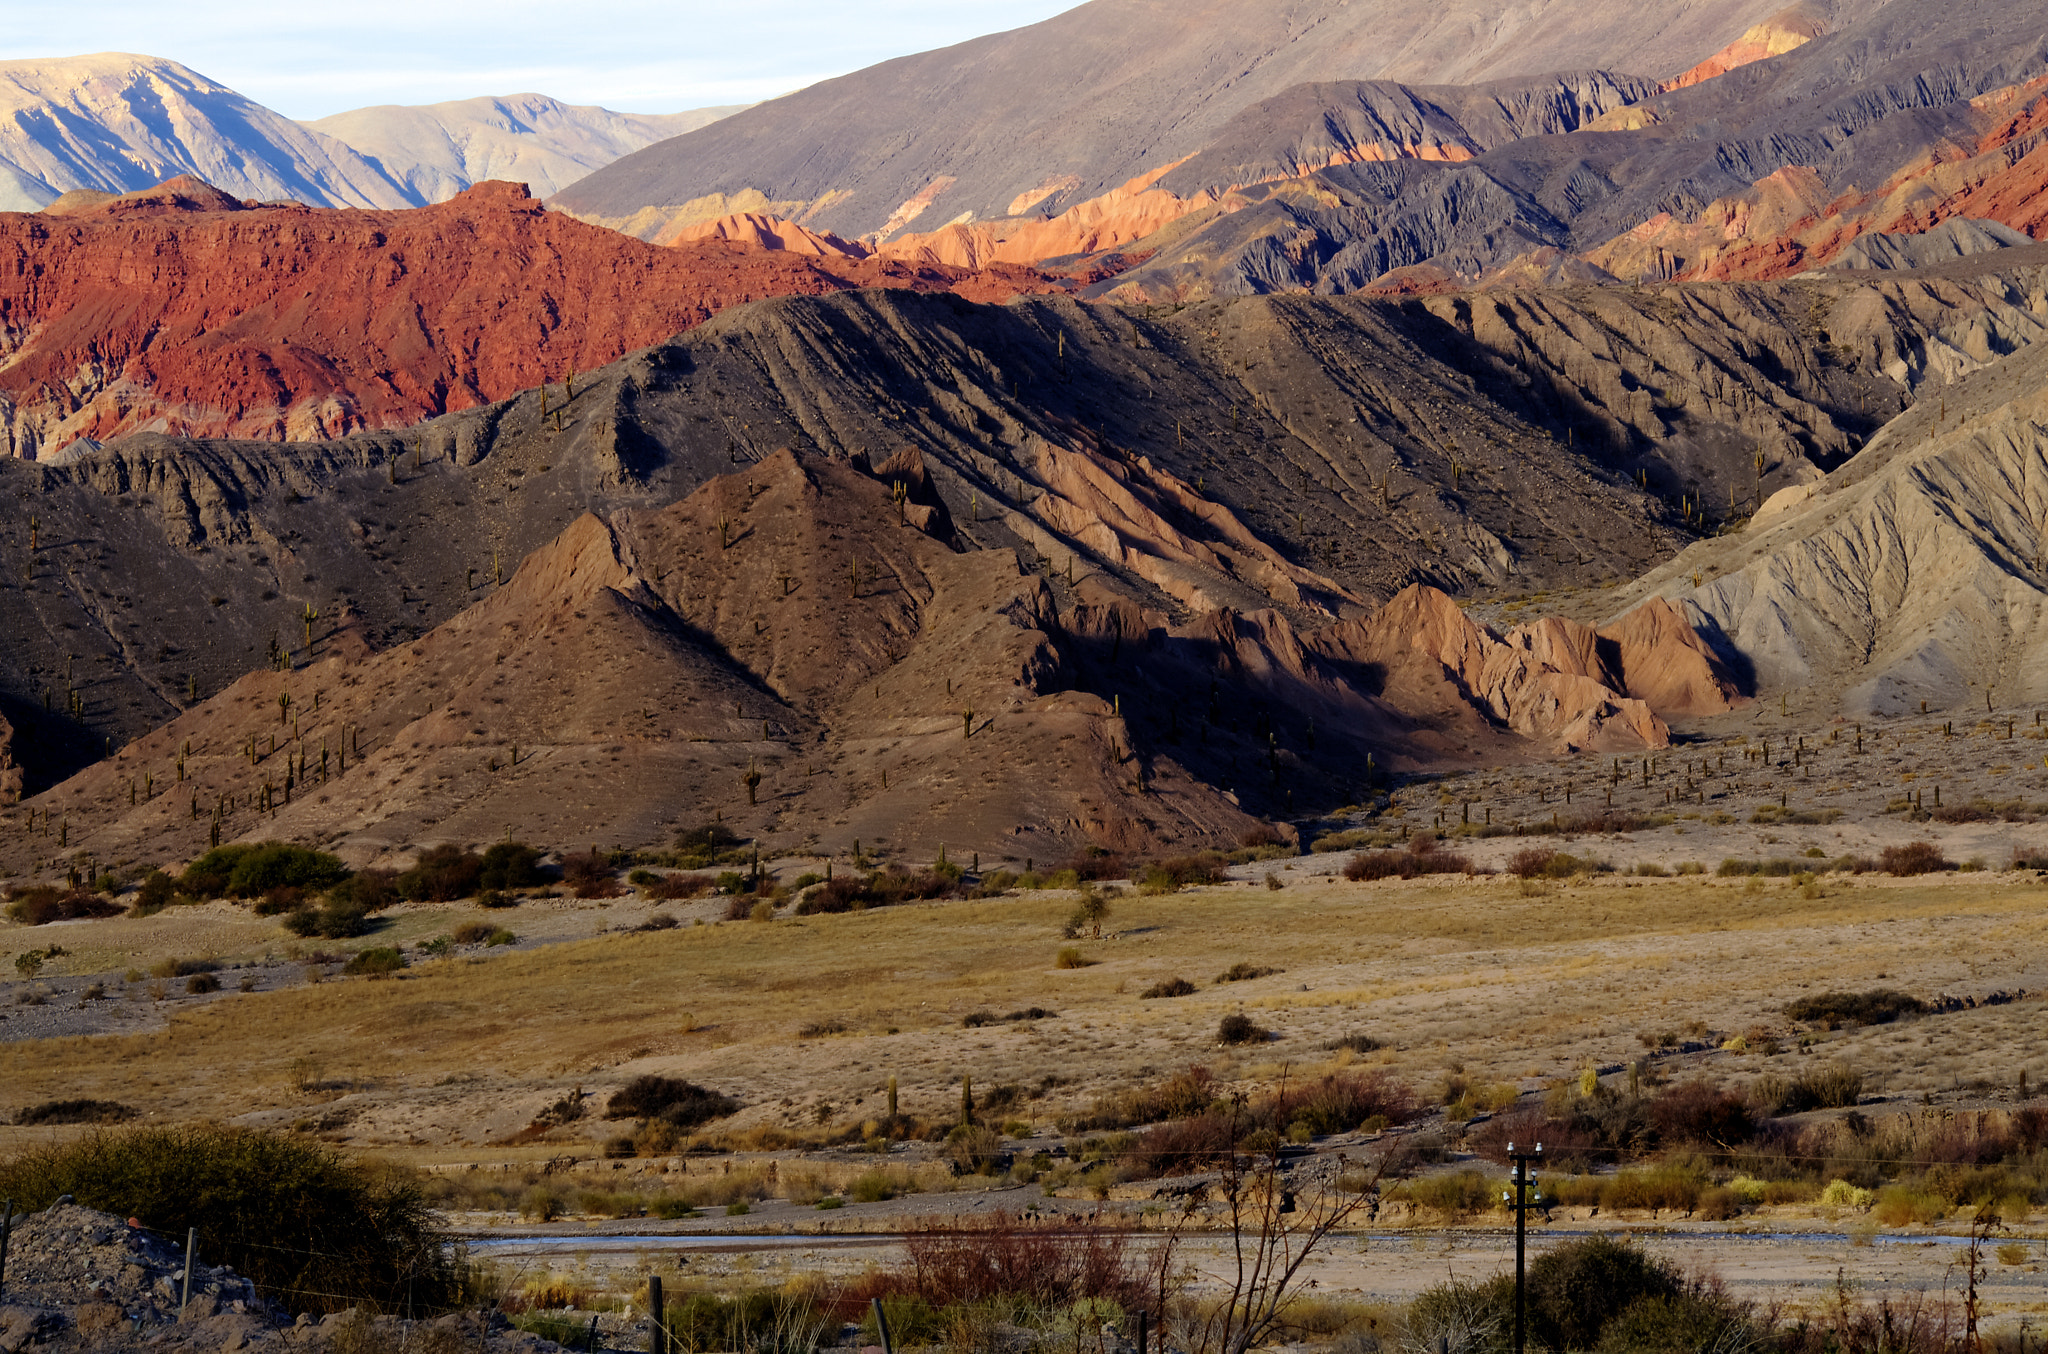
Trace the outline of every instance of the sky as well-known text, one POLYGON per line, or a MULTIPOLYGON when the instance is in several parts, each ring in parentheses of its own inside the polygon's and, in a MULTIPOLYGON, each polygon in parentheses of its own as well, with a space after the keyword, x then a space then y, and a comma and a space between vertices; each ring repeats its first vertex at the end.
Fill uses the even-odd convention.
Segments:
POLYGON ((411 104, 529 91, 621 111, 655 113, 762 100, 875 62, 1041 21, 1080 0, 610 0, 601 5, 507 0, 347 0, 337 4, 282 0, 71 0, 67 3, 10 5, 0 59, 74 55, 111 50, 171 58, 292 118, 309 119, 371 104, 411 104))

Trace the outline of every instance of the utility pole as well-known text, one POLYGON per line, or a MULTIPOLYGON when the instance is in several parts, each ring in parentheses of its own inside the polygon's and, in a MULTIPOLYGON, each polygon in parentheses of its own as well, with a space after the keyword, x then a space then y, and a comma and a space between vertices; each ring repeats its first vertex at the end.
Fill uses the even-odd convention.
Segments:
POLYGON ((1533 1171, 1533 1164, 1541 1160, 1542 1143, 1536 1144, 1533 1152, 1518 1152, 1512 1140, 1506 1147, 1511 1164, 1512 1195, 1504 1191, 1502 1199, 1513 1206, 1516 1218, 1515 1249, 1515 1311, 1514 1354, 1526 1354, 1526 1212, 1532 1200, 1530 1190, 1538 1183, 1533 1171))

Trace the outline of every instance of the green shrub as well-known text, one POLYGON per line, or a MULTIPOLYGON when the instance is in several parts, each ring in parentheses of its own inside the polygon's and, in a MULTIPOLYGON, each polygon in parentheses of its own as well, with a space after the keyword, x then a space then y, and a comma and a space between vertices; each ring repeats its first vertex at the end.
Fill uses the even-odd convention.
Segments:
POLYGON ((301 905, 286 915, 283 925, 297 936, 339 939, 359 936, 371 929, 372 923, 366 910, 346 902, 330 902, 321 906, 301 905))
POLYGON ((6 909, 8 917, 27 925, 42 925, 58 921, 118 916, 123 909, 107 899, 83 889, 60 890, 49 884, 10 890, 11 901, 6 909))
POLYGON ((1263 1042, 1270 1037, 1270 1032, 1256 1024, 1251 1018, 1241 1013, 1224 1016, 1219 1026, 1218 1039, 1221 1044, 1233 1046, 1263 1042))
POLYGON ((1877 1194, 1873 1211, 1878 1221, 1887 1226, 1899 1227, 1914 1224, 1926 1224, 1938 1221, 1948 1214, 1950 1206, 1947 1200, 1927 1190, 1898 1184, 1886 1187, 1877 1194))
POLYGON ((1806 863, 1796 858, 1774 858, 1766 860, 1748 860, 1729 858, 1722 861, 1715 873, 1721 877, 1763 877, 1786 878, 1807 872, 1806 863))
POLYGON ((1862 1074, 1845 1064, 1831 1063, 1790 1080, 1774 1075, 1761 1076, 1750 1084, 1749 1100, 1761 1112, 1767 1114, 1801 1113, 1817 1109, 1855 1106, 1860 1101, 1863 1079, 1862 1074))
POLYGON ((887 1172, 878 1169, 865 1172, 853 1179, 847 1187, 847 1195, 856 1203, 871 1203, 884 1201, 894 1198, 899 1191, 897 1181, 887 1172))
POLYGON ((325 896, 329 905, 370 914, 395 906, 402 900, 397 884, 398 876, 393 870, 367 869, 358 872, 328 890, 325 896))
POLYGON ((1872 1191, 1856 1186, 1844 1179, 1836 1179, 1829 1182, 1821 1192, 1819 1202, 1823 1207, 1848 1207, 1861 1208, 1868 1207, 1875 1201, 1872 1191))
POLYGON ((1894 876, 1914 876, 1955 869, 1937 845, 1922 841, 1896 846, 1883 847, 1879 854, 1879 867, 1894 876))
POLYGON ((715 1350, 749 1350, 755 1354, 797 1354, 797 1350, 816 1350, 828 1325, 839 1325, 829 1311, 802 1293, 740 1293, 731 1297, 709 1293, 693 1293, 686 1300, 668 1306, 668 1328, 675 1345, 688 1354, 710 1354, 715 1350))
MULTIPOLYGON (((962 891, 959 880, 931 871, 914 874, 879 869, 863 879, 857 876, 841 875, 814 888, 796 905, 795 913, 800 916, 844 913, 952 896, 962 891)), ((734 883, 744 884, 737 875, 734 883)))
POLYGON ((350 958, 343 968, 344 975, 363 976, 384 976, 398 971, 406 967, 406 960, 397 947, 373 947, 361 950, 350 958))
POLYGON ((131 907, 131 915, 138 917, 154 915, 172 904, 177 896, 177 881, 161 869, 152 869, 137 888, 135 899, 131 907))
POLYGON ((1753 1349, 1764 1347, 1763 1333, 1743 1304, 1712 1288, 1685 1288, 1674 1293, 1653 1295, 1633 1302, 1605 1323, 1595 1354, 1636 1354, 1640 1351, 1753 1349))
POLYGON ((1649 1256, 1632 1244, 1601 1235, 1566 1242, 1540 1255, 1529 1265, 1527 1281, 1530 1332, 1536 1341, 1553 1349, 1590 1350, 1599 1345, 1609 1323, 1642 1300, 1672 1298, 1684 1290, 1676 1269, 1649 1256))
POLYGON ((588 1335, 587 1318, 566 1312, 530 1311, 513 1315, 509 1319, 514 1328, 552 1342, 565 1348, 574 1348, 583 1343, 588 1335))
POLYGON ((1209 852, 1154 862, 1143 866, 1137 871, 1139 892, 1151 895, 1170 894, 1192 885, 1221 883, 1227 878, 1228 861, 1221 853, 1209 852))
POLYGON ((1575 856, 1552 848, 1536 847, 1516 852, 1507 863, 1509 871, 1525 879, 1566 879, 1577 875, 1610 872, 1612 867, 1603 862, 1575 856))
POLYGON ((1410 1305, 1403 1322, 1407 1339, 1398 1347, 1433 1352, 1445 1348, 1465 1354, 1487 1354, 1512 1349, 1515 1291, 1513 1275, 1506 1274, 1475 1282, 1453 1280, 1422 1291, 1410 1305))
POLYGON ((546 882, 546 876, 539 865, 542 852, 521 842, 505 841, 489 846, 483 854, 478 883, 484 889, 503 890, 536 887, 546 882))
POLYGON ((484 864, 482 857, 457 845, 444 844, 423 850, 416 859, 414 865, 398 877, 396 883, 399 892, 407 901, 446 903, 473 896, 480 885, 484 864))
POLYGON ((1496 1182, 1491 1182, 1479 1170, 1466 1169, 1422 1177, 1397 1186, 1393 1197, 1404 1198, 1417 1207, 1430 1209, 1450 1220, 1493 1208, 1500 1200, 1500 1189, 1496 1182))
POLYGON ((229 845, 213 848, 188 865, 179 878, 179 885, 189 896, 204 899, 224 896, 234 869, 243 857, 256 849, 250 845, 229 845))
POLYGON ((254 898, 278 887, 293 887, 308 890, 323 890, 341 882, 350 873, 336 856, 281 841, 223 846, 211 849, 185 869, 178 886, 188 895, 197 898, 231 897, 241 899, 254 898))
POLYGON ((1623 1171, 1608 1181, 1602 1192, 1602 1206, 1611 1209, 1634 1209, 1689 1212, 1695 1209, 1707 1185, 1696 1173, 1681 1166, 1664 1165, 1637 1170, 1623 1171))
POLYGON ((517 943, 517 936, 508 929, 500 927, 492 930, 484 939, 484 943, 487 948, 511 945, 517 943))
POLYGON ((197 1227, 209 1262, 227 1265, 254 1281, 261 1292, 295 1310, 336 1311, 352 1307, 455 1307, 467 1301, 466 1280, 412 1175, 344 1158, 327 1146, 301 1136, 217 1125, 105 1131, 58 1145, 32 1147, 0 1165, 0 1194, 14 1199, 17 1209, 43 1210, 61 1194, 175 1237, 197 1227))
POLYGON ((1378 849, 1393 845, 1400 840, 1397 833, 1364 829, 1351 829, 1317 836, 1311 843, 1311 850, 1317 853, 1333 853, 1363 849, 1378 849))
POLYGON ((1765 825, 1808 826, 1830 825, 1840 820, 1842 813, 1840 809, 1792 810, 1785 806, 1764 804, 1758 807, 1752 814, 1749 820, 1752 824, 1765 825))

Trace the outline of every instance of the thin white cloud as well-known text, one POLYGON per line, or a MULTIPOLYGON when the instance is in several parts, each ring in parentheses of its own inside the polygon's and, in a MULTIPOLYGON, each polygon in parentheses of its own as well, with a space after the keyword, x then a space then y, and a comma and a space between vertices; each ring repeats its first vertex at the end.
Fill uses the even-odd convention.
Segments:
POLYGON ((344 5, 282 5, 251 0, 193 0, 174 6, 155 0, 76 0, 72 3, 16 7, 9 17, 6 56, 57 56, 115 49, 170 57, 293 117, 311 118, 371 103, 418 103, 531 90, 573 101, 647 113, 757 100, 879 61, 1042 20, 1070 6, 1073 0, 783 0, 773 5, 690 0, 617 0, 600 8, 513 0, 363 0, 344 5))

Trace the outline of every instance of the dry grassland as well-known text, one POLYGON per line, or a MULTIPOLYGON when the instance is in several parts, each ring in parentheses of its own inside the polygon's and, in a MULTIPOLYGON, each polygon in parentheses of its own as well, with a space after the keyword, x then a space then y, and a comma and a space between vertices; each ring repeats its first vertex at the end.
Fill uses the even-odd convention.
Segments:
MULTIPOLYGON (((602 1094, 642 1071, 685 1076, 741 1098, 741 1124, 856 1123, 879 1114, 886 1079, 898 1076, 905 1113, 949 1114, 964 1074, 981 1087, 1054 1085, 1015 1112, 1038 1123, 1102 1090, 1200 1061, 1235 1079, 1328 1064, 1327 1041, 1360 1032, 1387 1044, 1367 1057, 1429 1088, 1448 1071, 1530 1085, 1643 1056, 1642 1033, 1762 1039, 1787 1032, 1779 1007, 1801 993, 1891 984, 1923 995, 2048 988, 2048 890, 2031 875, 1982 874, 1934 880, 1826 879, 1813 897, 1784 882, 1605 879, 1530 893, 1512 878, 1365 885, 1318 877, 1275 891, 1235 884, 1114 901, 1106 940, 1063 942, 1057 936, 1073 895, 1045 893, 828 916, 608 934, 523 950, 416 962, 396 979, 335 979, 166 1007, 164 1027, 139 1033, 23 1041, 0 1046, 0 1073, 13 1106, 78 1095, 120 1100, 163 1119, 252 1117, 252 1122, 312 1122, 341 1140, 408 1147, 438 1161, 510 1135, 573 1086, 602 1094), (1242 1051, 1215 1046, 1219 1017, 1242 1008, 1278 1036, 1242 1051), (1056 1019, 963 1029, 963 1015, 1039 1006, 1056 1019), (1187 998, 1142 1001, 1141 990, 1174 975, 1199 985, 1187 998), (1240 961, 1280 970, 1252 981, 1216 985, 1214 977, 1240 961), (1057 951, 1072 942, 1093 962, 1077 970, 1055 968, 1057 951), (803 1038, 807 1025, 844 1031, 803 1038)), ((1851 1060, 1891 1094, 1997 1094, 2026 1069, 2033 1084, 2048 1076, 2048 1025, 2035 1001, 1828 1036, 1811 1054, 1704 1054, 1710 1075, 1729 1080, 1808 1066, 1814 1054, 1851 1060)), ((172 912, 152 920, 64 927, 67 947, 91 953, 94 926, 124 928, 107 955, 202 950, 172 912)), ((230 917, 205 921, 207 944, 226 954, 285 947, 275 927, 230 917)), ((396 934, 415 941, 451 919, 447 910, 400 913, 396 934)), ((528 933, 539 906, 486 915, 528 933)), ((606 1128, 588 1118, 560 1133, 585 1142, 606 1128)), ((625 907, 579 915, 629 924, 625 907)))

